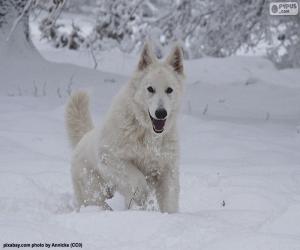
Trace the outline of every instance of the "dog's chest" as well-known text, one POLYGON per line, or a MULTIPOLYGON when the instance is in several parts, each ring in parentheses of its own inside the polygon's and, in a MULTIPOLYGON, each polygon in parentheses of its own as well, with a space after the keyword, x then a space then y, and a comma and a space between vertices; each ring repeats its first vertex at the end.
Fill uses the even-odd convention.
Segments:
POLYGON ((137 145, 136 152, 134 159, 134 163, 146 177, 153 177, 155 178, 160 176, 163 172, 167 166, 169 162, 171 162, 174 157, 174 153, 170 145, 166 144, 163 139, 153 138, 148 138, 146 137, 141 140, 138 140, 136 144, 137 145))

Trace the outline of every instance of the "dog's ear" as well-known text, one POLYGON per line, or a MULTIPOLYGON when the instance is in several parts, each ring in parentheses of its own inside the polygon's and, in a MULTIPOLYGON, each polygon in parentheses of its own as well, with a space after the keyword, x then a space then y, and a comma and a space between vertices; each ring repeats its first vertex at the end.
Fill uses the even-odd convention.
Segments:
POLYGON ((184 74, 183 61, 183 56, 182 47, 178 45, 175 45, 175 46, 172 50, 170 54, 166 60, 166 63, 172 67, 174 71, 178 73, 179 75, 183 75, 184 74))
POLYGON ((150 45, 149 43, 145 43, 144 47, 142 51, 140 59, 138 65, 138 70, 141 71, 145 70, 148 66, 156 61, 155 55, 154 55, 150 45))

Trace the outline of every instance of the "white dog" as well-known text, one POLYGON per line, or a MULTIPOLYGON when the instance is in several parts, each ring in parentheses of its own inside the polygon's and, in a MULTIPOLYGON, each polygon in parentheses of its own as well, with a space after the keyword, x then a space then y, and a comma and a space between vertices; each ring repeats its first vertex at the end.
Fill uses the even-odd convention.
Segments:
POLYGON ((71 170, 75 194, 79 206, 97 205, 107 209, 111 209, 105 201, 113 196, 115 191, 121 193, 125 198, 128 207, 132 201, 139 205, 144 205, 151 190, 155 190, 158 203, 161 211, 170 213, 178 211, 179 201, 179 171, 178 166, 179 150, 176 121, 183 90, 183 81, 184 75, 182 49, 176 45, 165 62, 160 62, 153 53, 150 46, 146 44, 143 49, 137 69, 132 79, 121 90, 114 100, 102 128, 93 128, 88 105, 89 99, 86 93, 78 92, 72 96, 66 110, 66 121, 69 138, 74 149, 71 170))

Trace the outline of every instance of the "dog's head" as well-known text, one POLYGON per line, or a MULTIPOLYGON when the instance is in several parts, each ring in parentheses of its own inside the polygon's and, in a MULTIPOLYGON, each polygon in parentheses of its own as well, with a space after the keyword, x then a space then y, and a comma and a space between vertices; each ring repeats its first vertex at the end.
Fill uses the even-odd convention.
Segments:
POLYGON ((135 88, 134 98, 135 106, 135 111, 137 119, 145 126, 152 129, 155 134, 160 134, 168 130, 172 125, 176 118, 179 109, 183 88, 182 84, 184 78, 182 49, 178 45, 173 48, 170 54, 165 61, 161 62, 159 61, 150 48, 149 44, 146 44, 143 49, 138 65, 136 77, 133 81, 135 88))

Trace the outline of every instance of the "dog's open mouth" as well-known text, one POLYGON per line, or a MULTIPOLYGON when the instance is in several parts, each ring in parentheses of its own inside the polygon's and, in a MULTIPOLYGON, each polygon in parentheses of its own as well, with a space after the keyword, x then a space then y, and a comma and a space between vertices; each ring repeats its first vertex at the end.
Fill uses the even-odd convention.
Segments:
POLYGON ((163 132, 166 120, 167 119, 156 119, 151 116, 150 112, 149 111, 149 115, 151 119, 154 132, 157 133, 161 133, 163 132))

